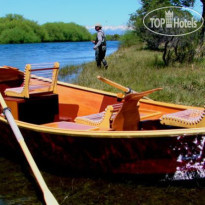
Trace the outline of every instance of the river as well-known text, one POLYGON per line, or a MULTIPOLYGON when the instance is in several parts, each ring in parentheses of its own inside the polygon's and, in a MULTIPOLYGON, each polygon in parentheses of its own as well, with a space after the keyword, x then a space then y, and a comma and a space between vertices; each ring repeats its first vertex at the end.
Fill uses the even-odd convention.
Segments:
MULTIPOLYGON (((0 66, 7 65, 19 68, 20 70, 24 70, 26 64, 54 62, 58 61, 61 67, 68 65, 76 65, 92 61, 94 60, 94 56, 93 43, 91 42, 60 42, 56 43, 40 43, 18 44, 0 44, 0 66)), ((111 54, 117 50, 119 46, 119 41, 107 41, 107 55, 111 54)))

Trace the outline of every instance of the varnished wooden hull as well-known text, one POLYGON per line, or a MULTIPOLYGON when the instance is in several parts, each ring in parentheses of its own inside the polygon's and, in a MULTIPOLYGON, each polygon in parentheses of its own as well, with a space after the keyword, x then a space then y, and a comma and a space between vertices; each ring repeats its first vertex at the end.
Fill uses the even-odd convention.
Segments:
MULTIPOLYGON (((64 129, 48 127, 44 125, 38 125, 24 122, 17 120, 17 123, 32 154, 37 162, 42 166, 53 169, 53 171, 88 173, 125 174, 139 174, 174 173, 179 170, 186 171, 192 171, 199 167, 204 170, 205 145, 204 147, 205 135, 205 128, 185 129, 172 129, 129 131, 85 131, 64 129)), ((116 103, 117 99, 115 94, 105 92, 58 82, 59 104, 59 112, 61 118, 66 118, 68 110, 72 121, 77 116, 99 112, 105 109, 108 104, 116 103)), ((17 158, 19 151, 19 147, 6 120, 0 115, 0 145, 2 152, 9 154, 13 152, 17 158)), ((168 112, 172 110, 183 110, 187 106, 180 106, 148 100, 141 100, 141 107, 153 109, 163 112, 168 112)))
MULTIPOLYGON (((37 162, 45 168, 54 171, 66 173, 77 173, 89 174, 91 173, 100 174, 104 173, 109 174, 144 174, 167 173, 174 173, 178 170, 187 171, 192 171, 198 168, 194 165, 204 168, 204 161, 205 153, 204 142, 205 138, 200 134, 193 134, 190 136, 183 135, 167 136, 153 136, 150 132, 150 137, 145 135, 138 136, 133 133, 121 134, 113 136, 106 133, 100 135, 96 132, 91 134, 70 132, 69 131, 61 132, 51 129, 50 132, 46 129, 43 131, 44 128, 39 129, 39 126, 35 126, 29 127, 29 125, 25 126, 20 123, 19 126, 27 144, 37 162)), ((13 152, 13 156, 17 157, 20 152, 19 147, 13 135, 9 126, 6 121, 1 119, 0 124, 0 139, 1 149, 9 155, 13 152)))

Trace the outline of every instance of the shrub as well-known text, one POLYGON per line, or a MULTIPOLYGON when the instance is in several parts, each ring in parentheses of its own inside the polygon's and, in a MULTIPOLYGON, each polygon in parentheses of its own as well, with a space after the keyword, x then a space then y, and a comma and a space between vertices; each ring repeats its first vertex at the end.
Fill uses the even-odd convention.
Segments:
POLYGON ((39 26, 36 22, 28 20, 23 18, 23 16, 14 14, 9 14, 5 16, 7 17, 0 18, 0 43, 4 44, 7 43, 25 43, 36 42, 40 42, 43 40, 41 39, 46 39, 46 31, 39 26))
POLYGON ((85 27, 78 25, 74 23, 65 23, 61 22, 53 23, 47 23, 41 26, 36 23, 38 22, 33 21, 23 18, 23 16, 15 14, 9 14, 4 17, 0 18, 0 43, 2 44, 15 43, 28 43, 43 42, 74 41, 87 41, 91 39, 91 35, 85 27))
POLYGON ((126 46, 128 47, 130 46, 139 44, 139 38, 136 34, 135 32, 131 31, 127 31, 125 34, 120 37, 121 44, 122 46, 126 46))
POLYGON ((47 31, 48 35, 48 41, 87 41, 91 39, 91 35, 85 27, 78 25, 74 23, 68 23, 59 22, 55 23, 47 23, 43 25, 43 28, 47 31))

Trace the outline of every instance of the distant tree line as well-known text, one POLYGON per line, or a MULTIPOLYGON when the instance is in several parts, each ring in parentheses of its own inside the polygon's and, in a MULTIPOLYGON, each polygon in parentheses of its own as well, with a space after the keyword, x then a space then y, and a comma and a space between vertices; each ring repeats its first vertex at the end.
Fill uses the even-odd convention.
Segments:
POLYGON ((115 34, 111 35, 110 34, 106 35, 106 40, 111 41, 116 41, 120 40, 120 35, 119 34, 115 34))
POLYGON ((24 43, 50 42, 75 41, 87 41, 91 40, 91 35, 88 30, 84 27, 74 23, 65 23, 61 22, 51 23, 47 23, 40 26, 37 22, 26 19, 22 16, 17 14, 9 14, 4 17, 0 18, 0 44, 24 43))
MULTIPOLYGON (((121 37, 119 34, 115 34, 111 35, 112 34, 106 34, 106 40, 109 41, 116 41, 120 40, 120 36, 121 37)), ((92 40, 95 40, 97 35, 95 32, 93 35, 92 33, 92 40)))
MULTIPOLYGON (((96 34, 91 34, 86 28, 75 23, 67 23, 61 22, 47 23, 40 25, 36 22, 31 20, 25 19, 22 15, 14 14, 8 14, 4 17, 0 17, 0 44, 28 43, 51 42, 70 42, 85 41, 89 41, 96 38, 96 34)), ((120 35, 116 34, 114 35, 107 35, 107 40, 119 40, 120 35)))

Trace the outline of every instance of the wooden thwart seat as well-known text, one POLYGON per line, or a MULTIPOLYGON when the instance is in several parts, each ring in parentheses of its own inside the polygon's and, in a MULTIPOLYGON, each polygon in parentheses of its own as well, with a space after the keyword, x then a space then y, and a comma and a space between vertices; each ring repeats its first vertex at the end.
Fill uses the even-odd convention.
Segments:
POLYGON ((21 87, 7 88, 5 91, 5 95, 11 97, 29 98, 30 94, 45 93, 56 93, 57 81, 58 77, 59 65, 58 61, 54 63, 40 64, 27 64, 25 68, 24 77, 24 82, 22 86, 21 87), (35 73, 36 75, 33 74, 35 73))
MULTIPOLYGON (((75 118, 75 122, 93 126, 96 126, 100 128, 100 129, 109 130, 109 129, 118 131, 127 130, 138 130, 139 128, 140 117, 139 110, 138 102, 142 97, 152 93, 153 92, 159 90, 161 90, 161 88, 156 88, 158 89, 155 89, 139 93, 134 93, 126 95, 123 101, 123 103, 116 104, 107 106, 107 107, 104 112, 99 113, 86 116, 82 116, 75 118)), ((154 113, 159 115, 159 111, 158 113, 154 113)), ((147 116, 143 116, 144 119, 147 116)))
POLYGON ((113 121, 114 116, 116 116, 116 112, 122 107, 122 103, 118 103, 120 104, 109 105, 105 110, 105 111, 98 113, 85 116, 76 117, 75 120, 76 123, 78 123, 92 126, 96 126, 103 129, 107 129, 106 130, 110 129, 110 125, 111 121, 113 121))
POLYGON ((161 118, 161 124, 163 124, 173 126, 189 128, 194 128, 205 127, 205 108, 204 110, 190 109, 186 109, 188 110, 181 111, 174 113, 163 115, 161 118))

